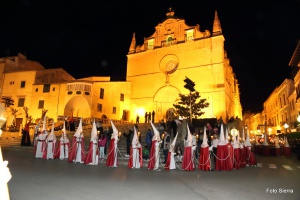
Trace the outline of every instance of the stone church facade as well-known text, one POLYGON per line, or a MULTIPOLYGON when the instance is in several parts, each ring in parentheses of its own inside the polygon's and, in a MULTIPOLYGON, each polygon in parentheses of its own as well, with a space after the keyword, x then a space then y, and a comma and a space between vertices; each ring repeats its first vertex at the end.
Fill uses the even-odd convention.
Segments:
POLYGON ((179 99, 179 93, 188 94, 188 90, 184 88, 184 79, 187 77, 194 81, 196 91, 200 92, 201 98, 206 98, 210 105, 205 111, 203 118, 207 118, 222 117, 225 121, 232 117, 237 117, 242 118, 242 107, 240 102, 240 98, 238 82, 231 66, 224 47, 224 37, 222 33, 221 25, 216 11, 214 20, 212 34, 208 29, 202 32, 199 25, 191 26, 186 25, 185 20, 175 17, 175 12, 170 8, 166 15, 167 19, 155 27, 155 32, 149 37, 144 38, 144 43, 140 45, 136 44, 135 33, 133 36, 128 55, 127 71, 126 80, 132 83, 131 96, 131 118, 134 118, 137 114, 143 116, 144 112, 155 111, 156 121, 172 116, 173 108, 173 104, 179 99))

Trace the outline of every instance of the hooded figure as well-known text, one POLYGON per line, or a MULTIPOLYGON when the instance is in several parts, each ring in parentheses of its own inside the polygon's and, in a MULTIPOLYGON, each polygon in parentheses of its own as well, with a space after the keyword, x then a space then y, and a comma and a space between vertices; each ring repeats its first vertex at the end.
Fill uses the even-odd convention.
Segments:
POLYGON ((54 159, 54 154, 56 143, 56 137, 54 133, 54 121, 52 124, 52 127, 51 131, 46 140, 46 148, 44 150, 43 154, 43 158, 48 160, 49 159, 54 159))
POLYGON ((188 136, 186 141, 185 142, 184 152, 182 164, 182 169, 187 171, 191 171, 195 169, 194 163, 193 160, 193 150, 192 143, 193 137, 190 131, 188 124, 187 123, 187 128, 188 136))
POLYGON ((233 161, 229 155, 229 151, 230 152, 227 144, 226 143, 224 136, 224 131, 223 124, 221 124, 221 127, 220 138, 219 142, 217 146, 217 153, 216 158, 217 156, 215 168, 217 170, 232 170, 233 168, 233 161))
POLYGON ((249 165, 253 166, 257 164, 254 153, 251 150, 251 146, 252 146, 250 142, 249 132, 247 130, 247 137, 244 143, 245 147, 246 166, 250 166, 249 165))
POLYGON ((59 142, 59 145, 57 146, 57 150, 54 158, 59 158, 61 160, 68 159, 69 149, 69 140, 67 136, 66 131, 65 120, 64 122, 62 132, 63 132, 59 142))
POLYGON ((209 148, 206 132, 206 126, 204 126, 203 142, 202 142, 200 151, 199 162, 198 169, 205 171, 207 171, 211 170, 211 166, 210 164, 211 162, 209 148))
POLYGON ((160 153, 159 155, 160 144, 162 143, 159 132, 151 121, 150 121, 154 134, 152 138, 150 153, 150 158, 148 164, 148 169, 153 170, 159 170, 158 167, 159 167, 160 153))
POLYGON ((175 154, 175 147, 178 134, 178 131, 170 146, 168 154, 166 163, 165 168, 167 170, 171 170, 176 169, 176 164, 174 156, 175 154))
POLYGON ((46 140, 48 133, 46 130, 46 117, 45 115, 44 119, 42 131, 39 133, 35 139, 36 140, 35 144, 36 143, 34 150, 35 158, 41 158, 43 157, 43 153, 46 147, 46 140))
POLYGON ((285 139, 283 151, 283 155, 286 156, 291 156, 291 148, 288 142, 287 137, 285 137, 285 139))
POLYGON ((84 137, 82 131, 82 119, 80 119, 79 125, 76 131, 73 136, 72 142, 71 149, 68 160, 70 162, 74 162, 74 163, 78 162, 80 163, 84 163, 85 158, 84 149, 84 137))
POLYGON ((85 159, 84 163, 90 165, 98 165, 99 154, 98 143, 97 129, 95 121, 95 119, 92 126, 91 136, 89 145, 88 152, 85 159))
POLYGON ((132 141, 132 143, 130 149, 130 156, 128 164, 128 168, 135 168, 140 169, 138 168, 142 167, 142 147, 139 141, 137 131, 134 125, 134 135, 132 141))
POLYGON ((109 149, 106 162, 106 166, 111 167, 117 167, 118 162, 117 161, 117 151, 118 145, 117 147, 118 141, 118 131, 112 121, 113 120, 110 120, 111 122, 113 132, 111 138, 109 145, 109 149))
POLYGON ((239 169, 241 166, 241 157, 240 146, 240 142, 239 131, 237 131, 237 138, 234 143, 233 145, 234 151, 234 159, 233 166, 235 169, 239 169))

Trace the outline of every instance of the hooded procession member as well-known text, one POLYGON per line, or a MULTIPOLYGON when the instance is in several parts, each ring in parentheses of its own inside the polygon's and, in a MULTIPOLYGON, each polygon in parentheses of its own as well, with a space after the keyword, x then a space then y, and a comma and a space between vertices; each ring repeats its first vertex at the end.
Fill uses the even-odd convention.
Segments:
POLYGON ((193 136, 190 131, 188 124, 187 125, 187 130, 188 134, 187 139, 185 142, 184 153, 182 163, 182 169, 186 171, 193 171, 195 168, 193 160, 193 145, 192 147, 193 136))
POLYGON ((202 142, 200 151, 199 162, 198 169, 205 171, 207 171, 211 170, 211 166, 210 163, 211 163, 209 147, 207 137, 206 130, 206 126, 204 126, 203 142, 202 142))
POLYGON ((132 144, 130 148, 130 156, 128 164, 128 168, 136 168, 138 169, 142 167, 142 147, 139 141, 138 134, 137 135, 137 130, 134 126, 134 135, 132 140, 132 144))
POLYGON ((71 150, 69 155, 68 162, 72 162, 77 163, 75 162, 84 163, 85 158, 84 149, 84 137, 82 131, 82 119, 80 119, 79 125, 74 135, 73 136, 71 150))
POLYGON ((43 155, 43 159, 54 159, 54 154, 56 142, 56 137, 54 133, 54 121, 52 124, 52 128, 50 133, 46 139, 46 148, 44 150, 43 155))
POLYGON ((158 170, 159 166, 160 153, 159 155, 160 144, 162 143, 159 132, 151 121, 150 121, 154 134, 152 138, 151 148, 150 153, 150 159, 148 163, 148 169, 153 170, 158 170))
POLYGON ((47 137, 48 133, 46 130, 46 117, 45 115, 44 119, 42 131, 39 133, 38 134, 36 138, 35 137, 36 142, 34 143, 36 143, 34 151, 35 158, 42 158, 43 156, 43 152, 46 147, 46 141, 45 141, 47 137))
POLYGON ((65 120, 64 122, 62 132, 63 132, 61 137, 59 141, 59 145, 57 146, 57 150, 55 154, 54 158, 59 158, 61 160, 68 159, 69 151, 69 140, 67 136, 66 131, 65 120))
POLYGON ((29 133, 29 127, 31 122, 31 118, 25 125, 25 126, 22 132, 21 146, 31 146, 30 134, 29 133))
POLYGON ((175 156, 175 147, 178 134, 178 131, 170 146, 169 151, 167 157, 167 159, 165 167, 166 170, 171 170, 176 169, 176 164, 174 154, 175 156))
POLYGON ((118 163, 117 156, 118 140, 118 131, 112 121, 111 119, 111 123, 113 132, 111 136, 111 139, 109 145, 108 154, 106 162, 106 166, 111 167, 117 167, 118 163))
POLYGON ((97 129, 96 125, 95 120, 94 120, 92 128, 90 141, 87 155, 86 156, 84 163, 90 165, 98 165, 99 159, 98 139, 97 133, 97 129))
POLYGON ((257 164, 254 153, 251 150, 251 146, 252 146, 250 142, 249 132, 247 130, 247 137, 244 144, 245 145, 245 149, 246 163, 247 166, 253 166, 257 164))
POLYGON ((229 152, 230 152, 224 136, 224 131, 223 124, 221 124, 221 130, 219 142, 217 146, 217 156, 215 169, 218 170, 232 170, 233 168, 232 162, 230 156, 229 157, 229 152))

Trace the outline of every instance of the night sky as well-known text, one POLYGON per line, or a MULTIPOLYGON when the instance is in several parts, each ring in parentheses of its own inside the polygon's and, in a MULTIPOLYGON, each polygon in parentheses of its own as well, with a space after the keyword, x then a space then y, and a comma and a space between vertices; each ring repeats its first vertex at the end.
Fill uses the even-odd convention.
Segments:
POLYGON ((166 19, 165 14, 170 6, 175 9, 175 16, 185 19, 187 25, 193 26, 199 23, 201 31, 208 30, 212 31, 214 13, 217 9, 225 40, 225 47, 240 87, 241 103, 244 111, 261 112, 263 108, 263 104, 275 88, 281 84, 285 78, 291 78, 291 69, 288 65, 300 37, 300 0, 296 1, 287 0, 277 1, 264 0, 257 4, 252 1, 233 1, 193 0, 185 1, 181 0, 125 1, 108 0, 88 1, 78 1, 74 0, 60 1, 0 0, 1 11, 0 16, 1 20, 0 33, 0 56, 15 56, 19 52, 25 54, 29 60, 39 61, 46 68, 63 68, 69 73, 76 78, 91 76, 111 76, 111 81, 125 81, 126 71, 127 55, 131 41, 133 32, 136 32, 137 45, 142 45, 144 37, 148 37, 154 33, 156 25, 166 19))

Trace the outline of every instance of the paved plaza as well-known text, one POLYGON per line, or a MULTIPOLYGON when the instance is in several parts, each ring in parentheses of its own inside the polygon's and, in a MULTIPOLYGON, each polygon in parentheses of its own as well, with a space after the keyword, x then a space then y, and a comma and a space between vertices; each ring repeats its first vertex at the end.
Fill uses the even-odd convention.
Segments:
POLYGON ((186 199, 193 200, 219 200, 223 199, 240 200, 254 199, 261 200, 265 199, 280 200, 284 199, 293 200, 300 200, 300 162, 294 155, 290 157, 257 157, 258 167, 248 167, 237 170, 229 171, 209 171, 209 172, 197 170, 191 172, 179 170, 165 171, 161 166, 161 171, 150 171, 146 167, 139 169, 127 169, 127 160, 120 158, 118 168, 112 168, 106 167, 104 161, 97 166, 69 163, 65 160, 46 160, 33 158, 33 147, 9 146, 2 147, 3 159, 9 161, 8 166, 13 177, 8 184, 11 200, 32 200, 36 199, 43 200, 57 199, 58 200, 91 200, 95 199, 114 200, 138 200, 142 199, 161 200, 171 199, 178 200, 186 199))

